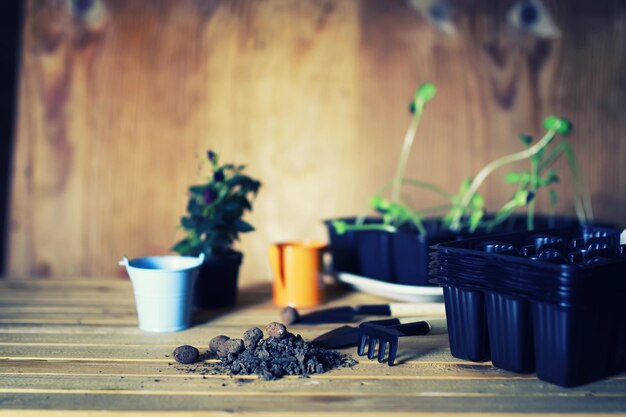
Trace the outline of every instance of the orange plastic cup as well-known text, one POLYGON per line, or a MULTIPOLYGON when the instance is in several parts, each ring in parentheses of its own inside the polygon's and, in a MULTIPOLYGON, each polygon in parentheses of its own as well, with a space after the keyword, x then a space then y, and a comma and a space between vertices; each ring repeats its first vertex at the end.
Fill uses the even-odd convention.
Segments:
POLYGON ((272 270, 274 274, 273 289, 273 301, 277 306, 312 307, 321 304, 323 300, 323 289, 321 276, 322 264, 322 255, 327 249, 326 244, 314 241, 301 241, 299 242, 278 243, 270 246, 269 253, 272 270))

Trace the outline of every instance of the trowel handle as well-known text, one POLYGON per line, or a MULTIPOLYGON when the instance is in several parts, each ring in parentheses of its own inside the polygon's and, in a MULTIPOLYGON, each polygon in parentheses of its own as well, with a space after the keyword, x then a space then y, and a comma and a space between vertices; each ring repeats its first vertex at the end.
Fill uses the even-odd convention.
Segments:
POLYGON ((444 303, 389 303, 390 313, 391 317, 409 317, 432 316, 445 316, 445 307, 444 303))
POLYGON ((405 323, 390 327, 402 333, 399 337, 406 336, 417 336, 429 334, 431 330, 429 323, 425 321, 417 321, 415 322, 405 323))
POLYGON ((421 321, 427 322, 429 326, 429 330, 427 333, 430 335, 447 334, 447 323, 445 318, 439 318, 441 317, 434 318, 430 318, 421 316, 419 317, 407 317, 399 319, 398 322, 399 324, 404 325, 411 324, 412 322, 421 321))

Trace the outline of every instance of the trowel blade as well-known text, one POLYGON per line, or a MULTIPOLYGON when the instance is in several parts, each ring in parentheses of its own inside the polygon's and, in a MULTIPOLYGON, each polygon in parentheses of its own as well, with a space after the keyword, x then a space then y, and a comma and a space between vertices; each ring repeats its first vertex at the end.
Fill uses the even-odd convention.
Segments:
POLYGON ((350 347, 355 347, 358 345, 360 338, 360 331, 358 327, 344 325, 321 335, 310 342, 326 348, 335 349, 350 347))

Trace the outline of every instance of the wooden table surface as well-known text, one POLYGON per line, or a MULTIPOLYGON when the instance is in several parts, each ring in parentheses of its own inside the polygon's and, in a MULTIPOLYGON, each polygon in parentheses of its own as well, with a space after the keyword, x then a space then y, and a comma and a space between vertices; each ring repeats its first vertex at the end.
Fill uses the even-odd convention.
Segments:
MULTIPOLYGON (((239 307, 231 311, 203 312, 196 317, 200 324, 178 333, 154 334, 138 330, 131 285, 128 281, 104 280, 98 281, 0 281, 0 416, 79 415, 183 415, 226 414, 291 415, 295 414, 378 415, 385 412, 437 415, 463 414, 470 415, 523 413, 602 414, 626 412, 626 374, 567 390, 538 380, 534 375, 519 375, 496 369, 489 363, 471 363, 451 357, 446 334, 402 339, 398 366, 390 367, 362 358, 354 368, 337 370, 307 378, 288 377, 277 381, 262 381, 253 376, 195 375, 179 371, 169 356, 177 345, 190 344, 206 350, 207 341, 217 334, 237 336, 251 326, 261 326, 278 319, 279 309, 271 304, 268 285, 241 289, 239 307)), ((384 301, 365 294, 348 293, 337 295, 329 304, 335 305, 384 301)), ((337 325, 293 326, 289 329, 310 339, 337 325)))

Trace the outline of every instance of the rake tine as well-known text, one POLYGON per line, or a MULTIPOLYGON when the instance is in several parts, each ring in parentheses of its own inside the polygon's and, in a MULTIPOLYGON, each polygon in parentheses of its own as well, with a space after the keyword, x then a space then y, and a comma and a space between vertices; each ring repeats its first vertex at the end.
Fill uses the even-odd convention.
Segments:
POLYGON ((368 359, 374 359, 376 350, 376 345, 378 341, 378 339, 373 337, 370 337, 370 339, 367 356, 368 356, 368 359))
POLYGON ((389 366, 393 366, 396 356, 398 347, 398 343, 397 340, 393 342, 390 342, 389 352, 388 363, 389 366))
POLYGON ((358 348, 357 353, 359 356, 363 356, 365 351, 365 347, 367 343, 369 338, 366 334, 362 334, 361 337, 358 348))
POLYGON ((379 344, 378 358, 378 362, 380 363, 384 362, 384 360, 386 349, 388 342, 384 341, 386 340, 381 340, 379 344))

